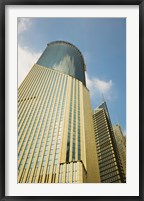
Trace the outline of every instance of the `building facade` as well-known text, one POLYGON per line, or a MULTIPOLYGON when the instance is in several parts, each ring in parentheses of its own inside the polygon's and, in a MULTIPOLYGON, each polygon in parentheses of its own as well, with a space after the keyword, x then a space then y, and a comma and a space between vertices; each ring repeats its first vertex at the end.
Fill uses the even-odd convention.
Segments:
POLYGON ((126 176, 126 146, 125 137, 123 135, 121 128, 119 124, 117 124, 113 126, 113 129, 117 145, 119 153, 123 167, 123 169, 126 176))
POLYGON ((118 151, 118 150, 112 127, 110 118, 106 103, 105 100, 99 107, 94 110, 93 115, 94 128, 95 134, 96 146, 98 157, 99 168, 100 174, 100 178, 102 183, 122 183, 126 182, 126 180, 122 165, 118 151))
POLYGON ((98 163, 95 140, 89 92, 86 87, 85 78, 85 66, 83 57, 80 51, 72 44, 62 41, 57 41, 48 44, 45 50, 37 62, 32 68, 18 89, 18 182, 21 183, 95 183, 100 182, 98 163))

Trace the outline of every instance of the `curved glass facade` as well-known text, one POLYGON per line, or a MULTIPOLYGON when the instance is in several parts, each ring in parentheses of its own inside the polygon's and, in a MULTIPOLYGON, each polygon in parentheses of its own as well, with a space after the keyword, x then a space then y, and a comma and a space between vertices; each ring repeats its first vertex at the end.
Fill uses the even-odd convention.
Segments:
POLYGON ((83 84, 86 85, 85 80, 85 75, 84 70, 85 72, 85 66, 83 57, 80 51, 73 45, 69 43, 62 41, 57 41, 48 44, 47 47, 37 62, 39 65, 54 69, 74 77, 75 78, 81 81, 82 81, 83 84))

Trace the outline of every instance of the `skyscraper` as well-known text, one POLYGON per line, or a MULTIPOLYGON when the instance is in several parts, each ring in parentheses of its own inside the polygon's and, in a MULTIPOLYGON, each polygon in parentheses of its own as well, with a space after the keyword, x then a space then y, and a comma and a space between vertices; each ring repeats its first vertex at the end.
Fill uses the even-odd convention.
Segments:
POLYGON ((113 131, 109 114, 107 106, 105 100, 99 107, 94 110, 93 114, 93 118, 95 135, 96 145, 98 157, 99 166, 100 174, 100 178, 102 183, 124 183, 125 181, 125 176, 120 158, 113 131))
POLYGON ((121 160, 123 167, 123 169, 126 176, 126 150, 125 141, 125 137, 123 135, 121 128, 119 124, 117 124, 113 126, 114 133, 118 149, 121 160))
POLYGON ((37 62, 32 68, 18 89, 18 183, 80 183, 87 182, 94 183, 100 181, 97 157, 91 108, 90 103, 89 91, 86 87, 85 76, 85 65, 83 57, 80 51, 72 44, 62 41, 58 41, 48 44, 45 50, 37 62))

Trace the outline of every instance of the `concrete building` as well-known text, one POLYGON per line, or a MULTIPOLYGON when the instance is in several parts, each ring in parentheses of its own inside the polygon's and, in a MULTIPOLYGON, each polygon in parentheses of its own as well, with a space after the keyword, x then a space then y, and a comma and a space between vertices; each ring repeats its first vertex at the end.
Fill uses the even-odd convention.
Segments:
POLYGON ((72 44, 62 41, 58 41, 48 44, 45 50, 37 62, 32 68, 18 89, 18 183, 93 183, 100 182, 98 163, 96 149, 92 115, 89 92, 86 86, 85 79, 85 65, 83 57, 80 51, 72 44))
POLYGON ((113 131, 109 114, 107 106, 105 100, 99 107, 94 110, 93 114, 93 118, 95 135, 96 145, 98 157, 100 176, 101 182, 104 183, 123 183, 126 181, 125 176, 120 158, 118 151, 115 138, 113 131))
POLYGON ((123 167, 123 169, 126 176, 126 146, 125 137, 123 135, 121 128, 119 124, 117 124, 113 126, 113 129, 117 145, 119 153, 123 167))

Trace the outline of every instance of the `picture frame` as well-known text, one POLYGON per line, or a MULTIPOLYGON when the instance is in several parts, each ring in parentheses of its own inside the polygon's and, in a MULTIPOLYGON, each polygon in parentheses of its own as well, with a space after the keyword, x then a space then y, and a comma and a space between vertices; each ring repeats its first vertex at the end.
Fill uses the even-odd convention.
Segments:
POLYGON ((98 0, 84 1, 86 2, 80 1, 77 2, 73 0, 67 1, 69 2, 63 1, 52 0, 54 1, 46 0, 41 1, 37 0, 32 1, 23 0, 25 1, 11 0, 6 1, 0 1, 0 27, 1 25, 0 32, 0 54, 1 52, 0 61, 0 100, 0 200, 32 200, 38 199, 36 200, 56 199, 54 200, 63 199, 84 199, 109 200, 113 199, 120 200, 144 200, 144 187, 143 183, 144 179, 143 172, 144 165, 143 164, 143 157, 144 150, 143 145, 144 141, 143 136, 143 116, 144 112, 143 103, 144 101, 143 90, 144 83, 143 79, 144 71, 143 73, 144 59, 144 5, 144 1, 142 0, 137 1, 135 0, 98 0), (84 196, 79 197, 73 196, 69 197, 64 196, 6 196, 5 193, 5 155, 6 151, 5 142, 5 126, 7 119, 5 119, 6 101, 5 96, 7 88, 5 86, 5 77, 7 73, 5 69, 5 60, 6 56, 5 49, 5 7, 7 5, 21 5, 19 6, 28 5, 139 5, 139 87, 140 85, 139 92, 139 130, 140 130, 139 135, 139 162, 140 160, 139 167, 139 196, 120 196, 122 197, 114 196, 96 196, 82 197, 84 196))

